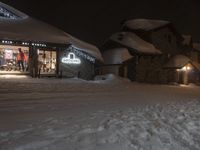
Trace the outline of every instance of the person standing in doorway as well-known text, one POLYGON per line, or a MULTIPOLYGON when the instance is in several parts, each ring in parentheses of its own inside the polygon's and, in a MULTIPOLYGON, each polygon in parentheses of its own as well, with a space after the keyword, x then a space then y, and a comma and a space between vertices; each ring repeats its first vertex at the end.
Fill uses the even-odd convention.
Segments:
POLYGON ((18 50, 19 51, 17 57, 17 58, 19 69, 20 71, 22 69, 24 72, 24 54, 21 49, 20 47, 18 50))

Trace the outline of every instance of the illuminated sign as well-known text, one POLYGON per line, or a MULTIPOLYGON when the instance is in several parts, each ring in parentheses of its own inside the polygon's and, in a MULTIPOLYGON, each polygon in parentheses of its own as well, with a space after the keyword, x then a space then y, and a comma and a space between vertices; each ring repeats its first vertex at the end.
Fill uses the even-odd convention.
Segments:
POLYGON ((61 61, 63 62, 61 63, 70 64, 80 64, 81 62, 81 60, 77 58, 76 58, 74 53, 69 53, 67 57, 63 57, 61 61))
POLYGON ((84 52, 84 50, 83 50, 71 45, 71 46, 66 49, 67 51, 71 51, 75 53, 77 55, 84 58, 93 63, 95 63, 96 59, 93 57, 84 52))

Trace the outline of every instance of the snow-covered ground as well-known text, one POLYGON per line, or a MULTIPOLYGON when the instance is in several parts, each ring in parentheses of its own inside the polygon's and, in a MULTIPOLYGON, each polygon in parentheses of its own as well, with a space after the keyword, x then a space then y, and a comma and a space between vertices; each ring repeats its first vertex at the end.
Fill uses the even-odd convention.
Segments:
POLYGON ((176 150, 200 150, 200 87, 194 86, 177 86, 157 85, 139 84, 116 78, 110 75, 107 80, 99 81, 86 81, 75 79, 43 79, 19 78, 0 78, 0 149, 3 150, 82 150, 176 150))

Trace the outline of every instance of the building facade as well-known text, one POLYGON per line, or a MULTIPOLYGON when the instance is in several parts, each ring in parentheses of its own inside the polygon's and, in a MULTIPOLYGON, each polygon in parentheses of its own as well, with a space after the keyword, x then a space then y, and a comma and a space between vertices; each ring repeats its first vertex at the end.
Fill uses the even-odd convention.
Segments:
POLYGON ((65 32, 45 23, 32 18, 21 12, 7 5, 0 2, 0 74, 27 74, 33 77, 49 76, 64 77, 77 77, 89 80, 95 76, 95 68, 101 64, 103 60, 100 52, 98 48, 92 45, 75 38, 65 32))
MULTIPOLYGON (((108 52, 118 49, 122 49, 126 48, 129 52, 132 58, 123 62, 121 66, 128 66, 125 64, 129 64, 128 70, 132 70, 133 78, 127 77, 133 81, 143 82, 158 83, 174 83, 187 84, 191 82, 195 83, 199 82, 199 78, 200 76, 199 72, 200 68, 199 68, 197 51, 191 47, 191 41, 187 47, 182 43, 188 43, 188 40, 185 40, 185 37, 180 34, 179 33, 170 22, 161 20, 141 19, 134 19, 123 22, 120 33, 117 38, 110 37, 104 44, 102 48, 104 50, 103 55, 104 59, 108 52), (136 36, 130 36, 130 34, 134 35, 136 36), (124 34, 122 33, 130 33, 128 34, 124 34), (155 53, 155 49, 158 51, 155 53)), ((106 65, 104 66, 109 66, 109 63, 105 61, 106 65)), ((109 55, 111 60, 114 55, 109 55)), ((118 64, 119 68, 121 68, 122 67, 118 64)), ((121 76, 123 76, 120 73, 117 73, 121 76)))

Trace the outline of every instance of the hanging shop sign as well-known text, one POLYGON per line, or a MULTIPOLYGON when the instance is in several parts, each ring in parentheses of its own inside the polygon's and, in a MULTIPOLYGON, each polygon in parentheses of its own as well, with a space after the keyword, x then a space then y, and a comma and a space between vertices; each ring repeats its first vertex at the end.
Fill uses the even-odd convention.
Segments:
POLYGON ((95 60, 97 60, 93 57, 84 52, 84 50, 83 50, 71 45, 72 46, 70 46, 65 50, 73 52, 75 54, 80 57, 84 58, 93 63, 95 63, 95 60))
POLYGON ((76 58, 74 53, 70 52, 67 57, 64 57, 61 59, 62 63, 67 64, 81 64, 81 60, 78 58, 76 58))

